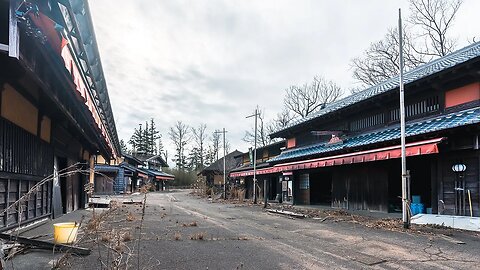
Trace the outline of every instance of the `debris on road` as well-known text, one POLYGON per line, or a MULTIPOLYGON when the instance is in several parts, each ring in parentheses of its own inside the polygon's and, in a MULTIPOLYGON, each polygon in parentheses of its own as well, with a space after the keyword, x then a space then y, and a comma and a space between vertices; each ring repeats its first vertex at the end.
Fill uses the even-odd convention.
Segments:
POLYGON ((272 213, 284 215, 287 215, 292 217, 301 218, 305 218, 308 216, 301 214, 299 214, 294 212, 282 210, 271 209, 267 209, 266 211, 272 213))
POLYGON ((61 252, 66 252, 78 255, 88 255, 92 252, 90 249, 79 247, 69 245, 59 244, 55 244, 52 242, 47 241, 39 240, 23 237, 1 233, 0 234, 0 238, 5 240, 15 242, 26 246, 38 248, 48 250, 53 250, 61 252))

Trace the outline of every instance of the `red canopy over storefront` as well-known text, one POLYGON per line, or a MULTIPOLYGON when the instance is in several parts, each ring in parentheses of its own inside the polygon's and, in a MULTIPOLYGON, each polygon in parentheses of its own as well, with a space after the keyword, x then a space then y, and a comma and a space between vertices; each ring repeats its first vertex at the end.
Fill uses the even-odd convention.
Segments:
POLYGON ((155 176, 156 180, 174 180, 174 177, 162 176, 156 176, 156 178, 155 176))
MULTIPOLYGON (((270 167, 257 170, 257 175, 266 174, 304 169, 310 169, 330 166, 345 165, 349 164, 384 160, 397 158, 401 158, 401 145, 381 148, 357 152, 320 158, 306 160, 279 164, 270 167)), ((433 139, 406 144, 406 156, 414 156, 439 153, 438 144, 445 138, 437 138, 433 139)), ((246 171, 229 173, 231 177, 240 177, 253 175, 253 170, 246 171)))

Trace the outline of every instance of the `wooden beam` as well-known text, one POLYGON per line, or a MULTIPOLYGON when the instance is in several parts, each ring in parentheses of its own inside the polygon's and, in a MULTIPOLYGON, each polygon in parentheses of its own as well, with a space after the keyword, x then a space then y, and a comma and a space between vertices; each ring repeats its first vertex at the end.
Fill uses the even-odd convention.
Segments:
POLYGON ((89 255, 91 252, 91 250, 86 248, 76 247, 69 245, 59 244, 55 244, 47 241, 37 240, 32 239, 18 236, 11 235, 3 233, 0 233, 0 239, 8 240, 18 242, 18 243, 42 249, 48 250, 52 250, 75 254, 78 255, 89 255))
POLYGON ((9 52, 9 56, 15 58, 19 59, 19 31, 17 19, 15 13, 15 9, 17 4, 17 0, 10 0, 9 21, 9 52))
POLYGON ((0 44, 0 50, 8 52, 9 50, 9 45, 1 43, 0 44))

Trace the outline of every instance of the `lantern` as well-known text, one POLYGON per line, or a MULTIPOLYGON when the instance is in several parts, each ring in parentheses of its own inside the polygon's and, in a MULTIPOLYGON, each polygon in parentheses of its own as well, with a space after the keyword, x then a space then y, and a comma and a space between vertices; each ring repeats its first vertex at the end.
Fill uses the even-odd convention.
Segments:
POLYGON ((456 173, 461 173, 465 171, 466 169, 466 165, 464 164, 454 164, 452 167, 452 171, 456 173))

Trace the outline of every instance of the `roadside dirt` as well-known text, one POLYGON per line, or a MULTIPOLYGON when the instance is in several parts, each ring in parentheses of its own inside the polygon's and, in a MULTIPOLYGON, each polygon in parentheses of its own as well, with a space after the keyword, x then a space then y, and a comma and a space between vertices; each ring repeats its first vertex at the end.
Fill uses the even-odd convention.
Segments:
POLYGON ((334 209, 330 210, 322 209, 305 209, 287 205, 277 205, 268 207, 272 209, 279 209, 291 211, 295 213, 302 214, 309 218, 317 220, 320 222, 348 222, 362 225, 371 228, 381 229, 391 231, 405 232, 429 235, 442 235, 451 236, 455 232, 461 232, 468 235, 480 238, 480 233, 474 232, 464 231, 436 225, 420 225, 412 224, 409 230, 403 228, 403 223, 401 219, 393 218, 378 218, 351 214, 344 210, 339 209, 339 210, 334 209))

